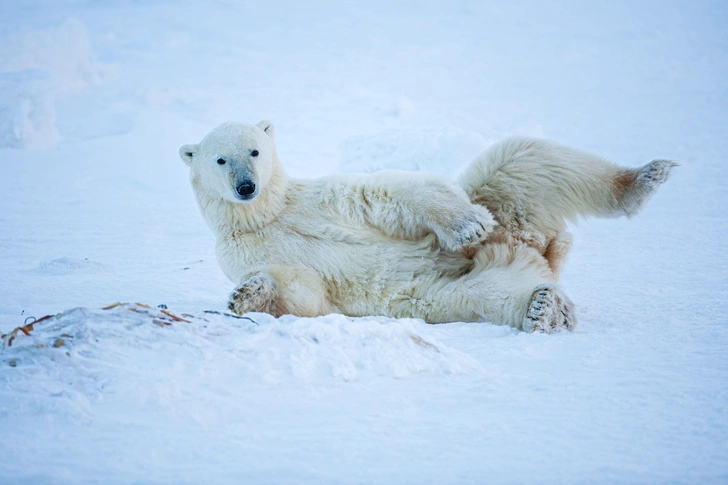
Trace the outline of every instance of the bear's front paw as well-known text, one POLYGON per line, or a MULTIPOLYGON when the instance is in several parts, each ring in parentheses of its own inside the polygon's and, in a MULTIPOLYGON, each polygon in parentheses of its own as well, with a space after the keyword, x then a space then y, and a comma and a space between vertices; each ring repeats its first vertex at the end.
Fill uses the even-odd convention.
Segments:
POLYGON ((441 242, 441 246, 445 249, 457 252, 469 247, 479 244, 485 241, 493 230, 496 224, 492 216, 485 208, 479 207, 474 207, 462 216, 454 219, 445 230, 440 238, 441 242))
POLYGON ((229 309, 236 314, 241 315, 250 311, 273 313, 273 309, 277 293, 277 285, 270 277, 264 276, 257 276, 247 280, 240 286, 231 293, 228 305, 229 309))

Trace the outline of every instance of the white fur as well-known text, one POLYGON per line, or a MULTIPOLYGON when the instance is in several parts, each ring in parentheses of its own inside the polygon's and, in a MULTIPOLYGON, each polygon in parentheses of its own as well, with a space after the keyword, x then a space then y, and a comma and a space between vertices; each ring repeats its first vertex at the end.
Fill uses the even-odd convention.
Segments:
POLYGON ((555 283, 570 242, 564 220, 583 215, 632 215, 670 171, 671 162, 658 161, 664 175, 661 179, 647 166, 639 171, 622 169, 595 156, 542 140, 512 139, 495 146, 473 162, 460 179, 460 185, 428 174, 390 171, 373 174, 337 175, 313 180, 287 178, 276 153, 271 122, 264 121, 256 125, 228 122, 211 131, 199 145, 184 145, 179 152, 190 168, 192 186, 205 219, 217 237, 217 257, 222 270, 238 286, 231 296, 229 308, 240 314, 250 311, 313 316, 336 312, 354 316, 385 315, 396 317, 419 317, 431 323, 457 321, 489 321, 531 331, 571 330, 576 322, 571 303, 555 283), (234 190, 237 182, 244 179, 254 181, 257 193, 249 200, 241 200, 234 190), (638 181, 648 171, 650 184, 638 181))

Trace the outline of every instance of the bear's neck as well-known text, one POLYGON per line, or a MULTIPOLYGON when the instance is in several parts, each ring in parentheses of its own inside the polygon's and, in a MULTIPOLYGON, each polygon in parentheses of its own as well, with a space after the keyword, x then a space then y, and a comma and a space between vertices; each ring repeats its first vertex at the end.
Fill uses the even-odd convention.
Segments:
POLYGON ((285 198, 288 182, 287 176, 277 157, 274 155, 273 171, 270 179, 256 198, 247 203, 235 203, 219 197, 215 198, 205 196, 205 190, 195 190, 200 208, 207 223, 219 239, 235 233, 251 233, 259 231, 276 219, 285 206, 285 198))

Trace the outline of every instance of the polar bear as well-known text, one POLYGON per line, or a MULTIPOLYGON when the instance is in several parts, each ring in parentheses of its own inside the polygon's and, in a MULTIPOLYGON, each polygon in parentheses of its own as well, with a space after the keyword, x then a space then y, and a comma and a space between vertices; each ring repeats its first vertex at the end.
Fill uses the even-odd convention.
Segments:
POLYGON ((190 180, 203 217, 217 237, 216 252, 219 265, 236 287, 229 299, 229 308, 238 315, 253 311, 313 317, 333 313, 360 316, 416 317, 431 323, 462 321, 485 321, 512 326, 527 332, 572 330, 576 324, 575 307, 556 282, 571 243, 565 222, 587 216, 618 217, 635 215, 677 164, 659 159, 639 168, 622 168, 594 155, 542 139, 512 138, 496 144, 474 160, 455 183, 441 177, 418 172, 388 171, 371 174, 340 174, 309 180, 288 177, 276 153, 273 124, 264 120, 256 125, 228 122, 216 127, 198 144, 183 145, 178 153, 190 169, 190 180))

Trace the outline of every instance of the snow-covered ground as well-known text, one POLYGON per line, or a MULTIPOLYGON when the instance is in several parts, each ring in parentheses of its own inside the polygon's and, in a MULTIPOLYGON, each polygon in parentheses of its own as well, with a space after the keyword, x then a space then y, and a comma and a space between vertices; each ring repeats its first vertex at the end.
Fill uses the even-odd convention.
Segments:
POLYGON ((722 1, 383 1, 182 1, 0 0, 0 333, 8 333, 31 317, 62 314, 35 326, 29 337, 19 332, 11 347, 0 350, 0 484, 404 483, 728 483, 728 215, 728 6, 722 1), (562 283, 580 309, 581 324, 572 334, 532 335, 485 323, 428 326, 420 321, 329 316, 313 320, 252 314, 250 321, 204 311, 224 311, 230 284, 214 263, 213 238, 198 212, 177 150, 225 120, 253 121, 273 119, 282 162, 293 176, 398 167, 450 175, 494 140, 515 133, 552 138, 634 166, 658 157, 678 160, 682 166, 635 220, 588 221, 574 228, 576 240, 562 283), (175 322, 155 307, 161 303, 187 321, 175 322), (101 311, 116 300, 131 304, 101 311))

